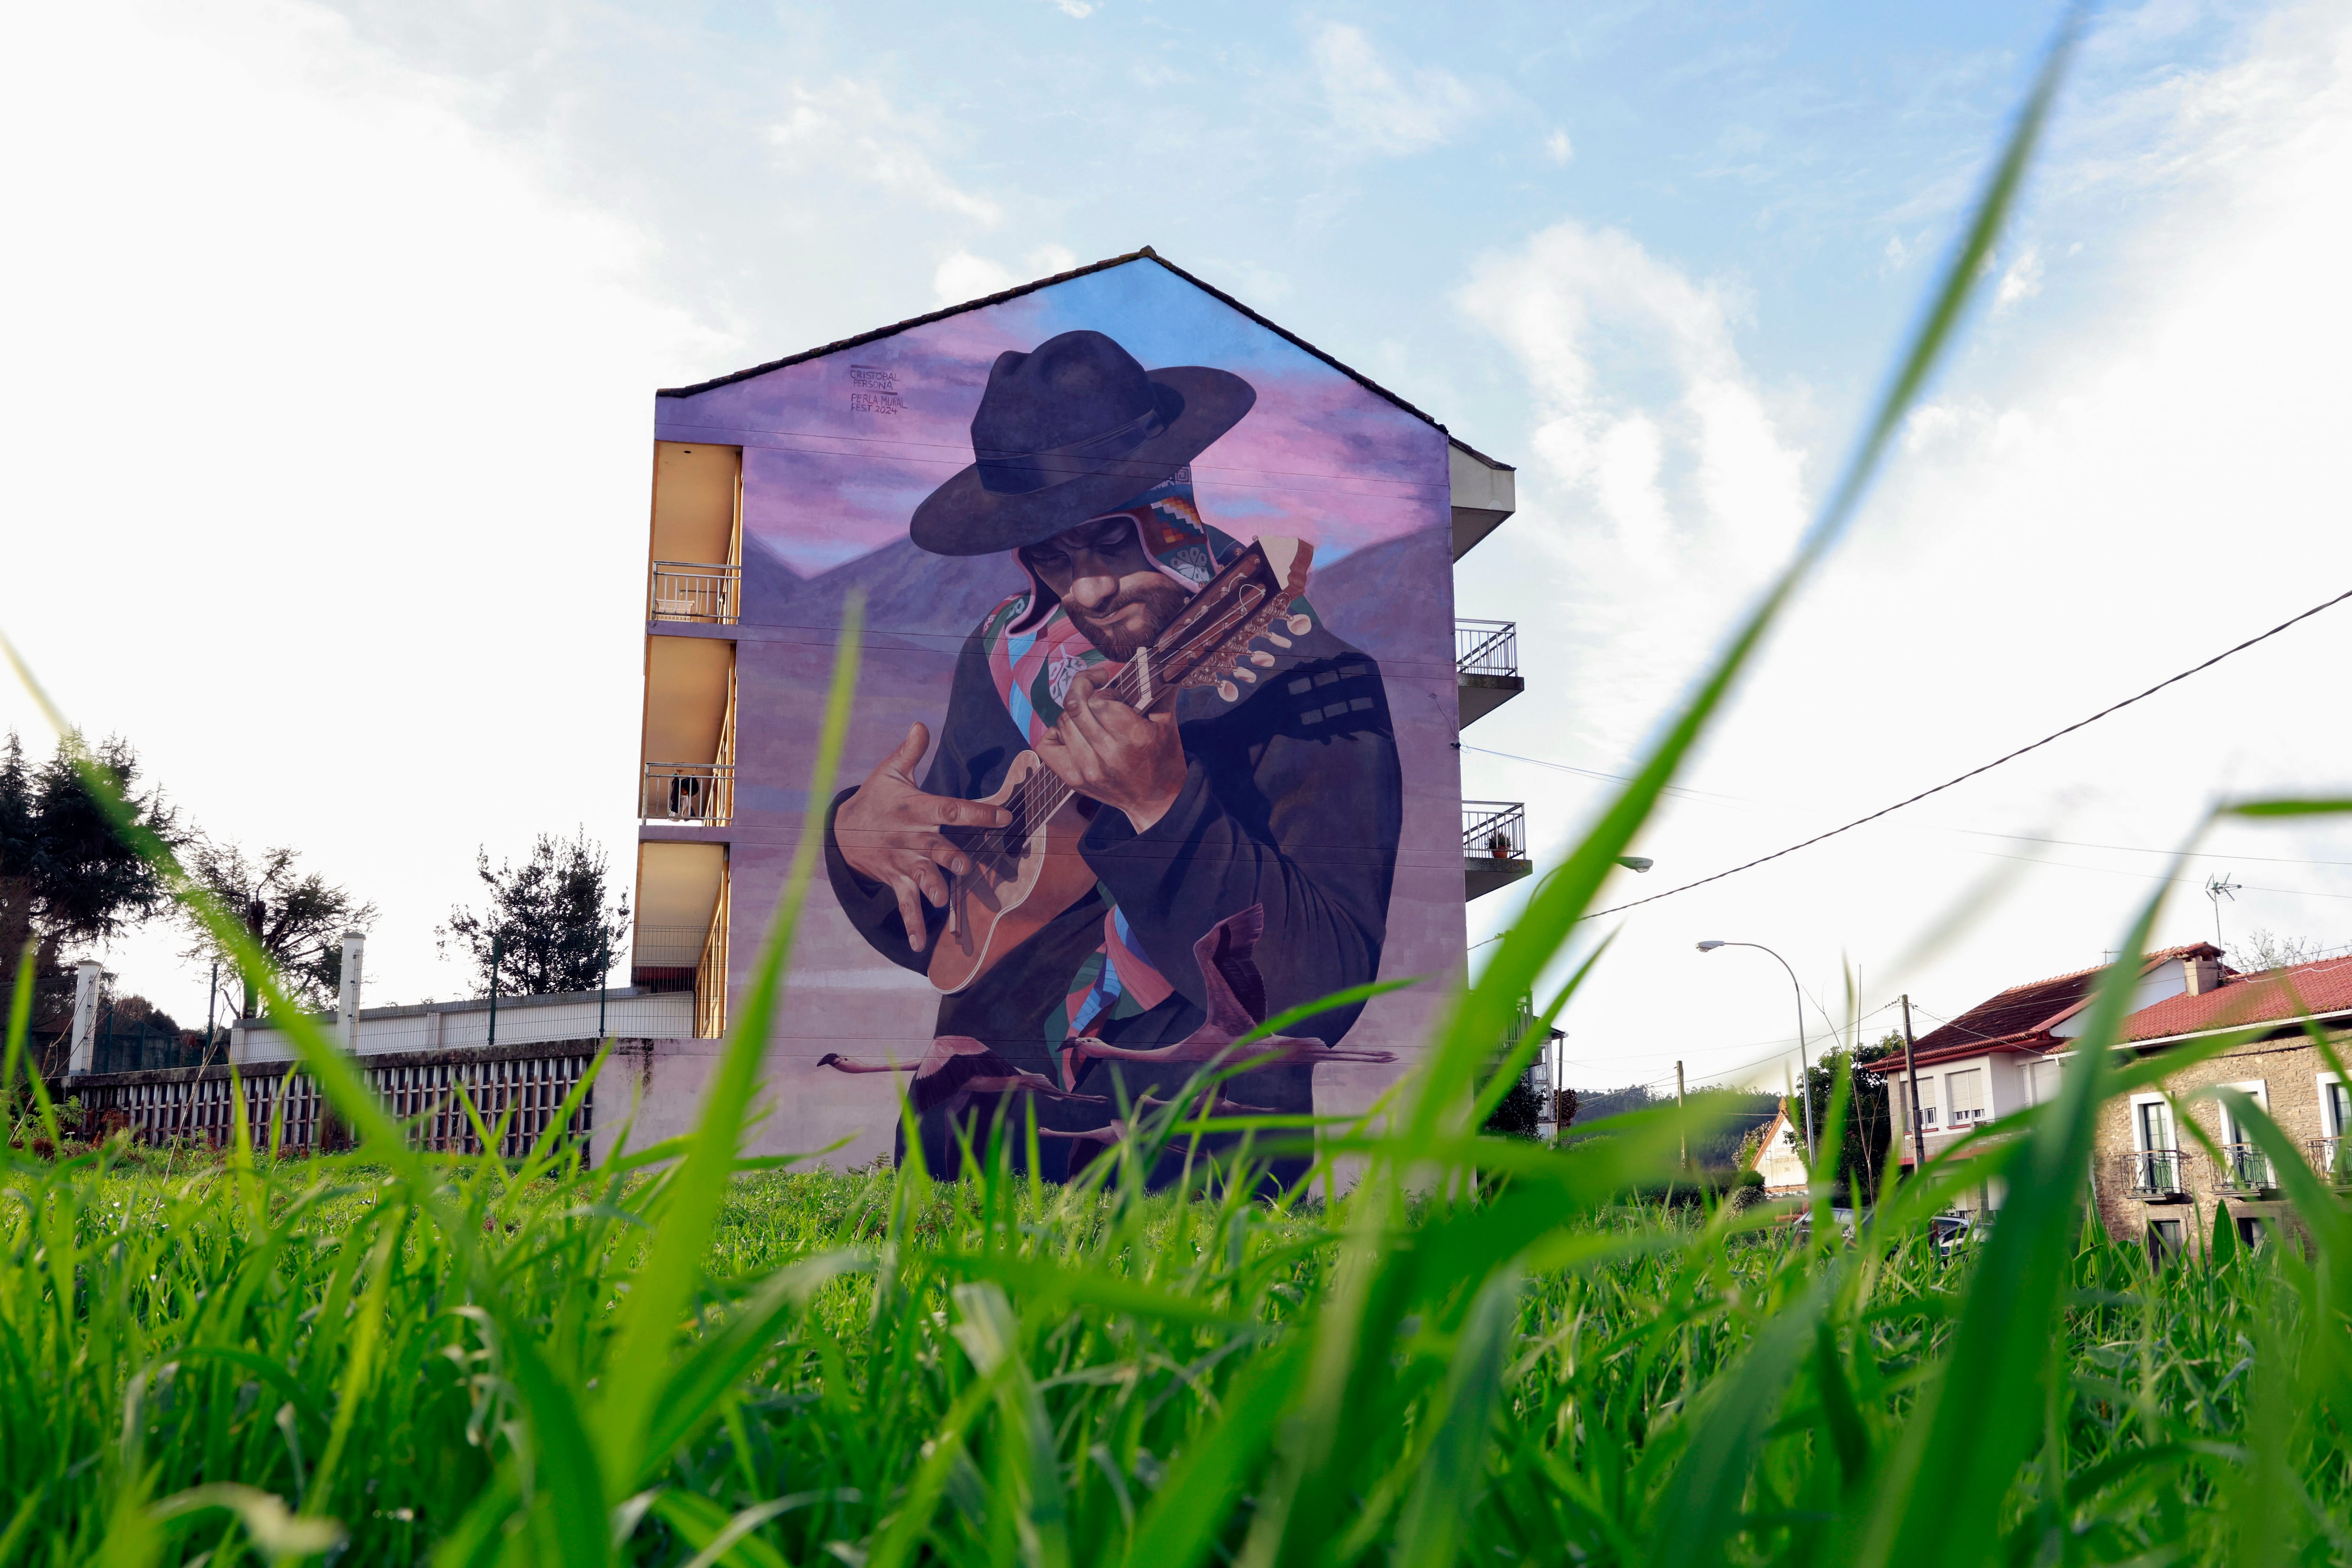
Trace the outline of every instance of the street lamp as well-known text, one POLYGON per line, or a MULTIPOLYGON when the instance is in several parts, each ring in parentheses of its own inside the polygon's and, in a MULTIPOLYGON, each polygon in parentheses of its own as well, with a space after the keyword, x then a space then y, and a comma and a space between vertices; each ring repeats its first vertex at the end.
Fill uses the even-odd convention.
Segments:
POLYGON ((1727 946, 1748 947, 1765 952, 1780 963, 1789 974, 1797 998, 1798 1043, 1801 1076, 1806 1080, 1802 1098, 1805 1130, 1809 1163, 1817 1157, 1810 1100, 1809 1065, 1806 1060, 1803 1016, 1804 997, 1792 969, 1781 956, 1768 947, 1753 943, 1713 940, 1699 942, 1696 945, 1699 952, 1707 952, 1727 946))

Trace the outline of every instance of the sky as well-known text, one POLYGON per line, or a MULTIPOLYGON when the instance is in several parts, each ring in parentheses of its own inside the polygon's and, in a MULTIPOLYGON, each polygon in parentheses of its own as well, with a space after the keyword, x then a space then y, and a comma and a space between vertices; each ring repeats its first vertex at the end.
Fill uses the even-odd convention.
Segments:
MULTIPOLYGON (((1457 567, 1458 613, 1517 620, 1529 691, 1465 734, 1465 794, 1526 802, 1538 862, 1559 858, 1633 763, 1814 511, 1839 468, 2060 15, 2054 5, 1286 5, 1019 0, 986 6, 98 0, 17 12, 0 72, 11 244, 0 252, 7 505, 0 624, 76 722, 131 739, 191 823, 249 845, 285 843, 383 907, 368 959, 373 1004, 462 994, 433 931, 471 886, 475 849, 519 858, 537 831, 584 827, 628 867, 640 689, 647 395, 1147 243, 1518 465, 1520 512, 1457 567)), ((1989 762, 2352 587, 2342 468, 2352 311, 2338 278, 2352 226, 2352 22, 2338 6, 2149 3, 2099 11, 1980 304, 1840 552, 1791 610, 1639 848, 1657 868, 1608 891, 1638 898, 1777 849, 1989 762)), ((2351 605, 1885 823, 1587 928, 1615 940, 1565 1020, 1573 1083, 1779 1081, 1799 1003, 1769 957, 1696 940, 1762 942, 1796 970, 1807 1036, 1885 1033, 1907 993, 1925 1028, 2008 984, 2096 963, 2168 874, 2164 941, 2268 931, 2328 947, 2352 942, 2352 830, 2198 825, 2219 797, 2343 788, 2337 675, 2352 650, 2351 605)), ((205 984, 153 929, 107 953, 123 984, 194 1023, 205 984)), ((1522 894, 1472 904, 1473 942, 1504 929, 1522 894)), ((12 689, 0 717, 47 749, 37 711, 12 689)))

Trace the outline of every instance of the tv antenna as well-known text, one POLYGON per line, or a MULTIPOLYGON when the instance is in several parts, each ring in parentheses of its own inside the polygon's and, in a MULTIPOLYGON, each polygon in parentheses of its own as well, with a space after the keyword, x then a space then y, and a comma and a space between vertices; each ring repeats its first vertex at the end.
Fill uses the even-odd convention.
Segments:
POLYGON ((2243 886, 2227 879, 2229 872, 2210 875, 2203 889, 2214 907, 2216 936, 2216 946, 2223 945, 2220 904, 2225 898, 2234 902, 2234 893, 2243 886))

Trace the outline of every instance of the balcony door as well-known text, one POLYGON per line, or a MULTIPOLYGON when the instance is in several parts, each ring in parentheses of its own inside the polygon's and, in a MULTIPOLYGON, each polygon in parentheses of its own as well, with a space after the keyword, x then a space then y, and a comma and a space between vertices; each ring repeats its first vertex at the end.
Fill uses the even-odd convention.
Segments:
POLYGON ((2149 1100, 2135 1106, 2137 1146, 2142 1152, 2168 1152, 2177 1150, 2176 1131, 2171 1108, 2164 1100, 2149 1100))

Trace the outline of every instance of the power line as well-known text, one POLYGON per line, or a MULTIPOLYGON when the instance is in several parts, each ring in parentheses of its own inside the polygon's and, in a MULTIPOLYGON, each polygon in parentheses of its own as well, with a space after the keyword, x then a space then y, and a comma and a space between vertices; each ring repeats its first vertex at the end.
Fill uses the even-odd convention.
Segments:
POLYGON ((2349 589, 2198 664, 2072 724, 1969 771, 1864 816, 1745 863, 1664 891, 1579 917, 1581 921, 1633 909, 1712 883, 1787 856, 1847 832, 1951 788, 2074 732, 2193 676, 2352 597, 2349 589))

